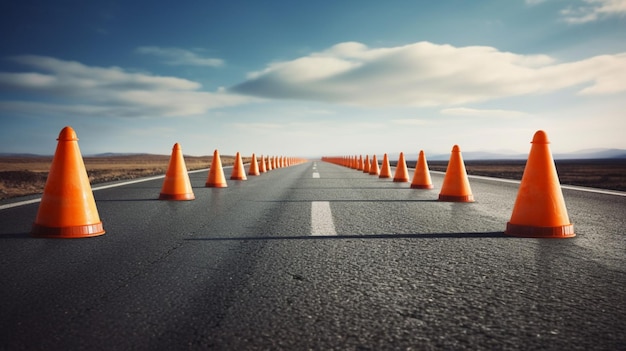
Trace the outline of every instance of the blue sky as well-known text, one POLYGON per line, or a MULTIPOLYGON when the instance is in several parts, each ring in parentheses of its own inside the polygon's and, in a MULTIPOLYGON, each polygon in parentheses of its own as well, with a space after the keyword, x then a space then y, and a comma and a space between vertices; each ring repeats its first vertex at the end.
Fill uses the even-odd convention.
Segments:
POLYGON ((464 151, 528 152, 533 133, 541 128, 549 134, 553 152, 569 152, 592 148, 626 148, 626 0, 571 0, 313 1, 54 1, 24 0, 0 3, 0 152, 53 153, 59 131, 68 124, 76 130, 83 155, 105 152, 141 152, 169 154, 174 143, 179 141, 186 155, 210 155, 216 147, 223 155, 235 152, 295 156, 346 155, 380 153, 447 153, 455 143, 464 151))

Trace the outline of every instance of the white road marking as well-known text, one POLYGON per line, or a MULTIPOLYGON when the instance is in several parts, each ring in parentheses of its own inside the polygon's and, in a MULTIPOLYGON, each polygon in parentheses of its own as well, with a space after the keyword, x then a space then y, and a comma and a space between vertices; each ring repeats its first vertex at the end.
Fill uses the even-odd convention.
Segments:
MULTIPOLYGON (((111 188, 132 184, 153 180, 163 178, 166 176, 164 175, 150 177, 137 179, 123 182, 106 185, 96 187, 92 187, 92 192, 95 191, 111 188)), ((37 203, 41 201, 41 197, 34 199, 0 205, 0 210, 21 206, 34 203, 37 203)), ((202 169, 200 170, 189 171, 188 173, 206 172, 209 169, 202 169)), ((229 168, 233 166, 222 167, 225 168, 229 168)))
POLYGON ((330 236, 337 235, 333 221, 330 205, 329 201, 315 201, 311 203, 311 234, 314 236, 330 236))
POLYGON ((314 172, 312 175, 312 178, 320 178, 320 174, 318 172, 314 172))
MULTIPOLYGON (((561 185, 561 189, 566 189, 585 192, 602 194, 609 195, 622 196, 626 196, 626 192, 624 192, 613 190, 607 190, 595 188, 584 187, 568 185, 561 185)), ((520 180, 516 180, 490 177, 474 175, 468 175, 468 178, 480 179, 500 182, 505 183, 520 184, 521 182, 520 180)), ((445 174, 445 172, 433 171, 430 172, 441 174, 445 174)))

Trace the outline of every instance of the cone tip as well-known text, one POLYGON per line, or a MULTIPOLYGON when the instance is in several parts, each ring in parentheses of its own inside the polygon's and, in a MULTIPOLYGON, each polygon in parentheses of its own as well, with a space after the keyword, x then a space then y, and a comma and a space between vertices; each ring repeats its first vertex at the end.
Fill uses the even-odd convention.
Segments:
POLYGON ((58 138, 56 139, 59 141, 75 141, 79 140, 75 132, 72 127, 68 126, 65 126, 61 131, 58 138))
POLYGON ((179 143, 175 143, 173 147, 173 150, 180 150, 181 148, 180 144, 179 143))
POLYGON ((459 152, 461 151, 459 146, 458 145, 454 145, 452 149, 452 152, 459 152))
POLYGON ((536 132, 533 137, 532 143, 543 144, 549 144, 549 141, 546 132, 542 130, 540 130, 536 132))

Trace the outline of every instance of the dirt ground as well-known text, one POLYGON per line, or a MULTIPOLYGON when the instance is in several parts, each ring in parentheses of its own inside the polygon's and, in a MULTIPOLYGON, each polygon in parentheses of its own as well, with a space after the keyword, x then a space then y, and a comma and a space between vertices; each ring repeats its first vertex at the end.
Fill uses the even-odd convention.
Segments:
MULTIPOLYGON (((170 155, 147 155, 118 156, 102 157, 83 157, 88 176, 91 184, 95 184, 112 181, 137 178, 162 174, 166 172, 170 160, 170 155)), ((22 196, 32 194, 42 193, 53 157, 0 157, 0 199, 22 196)), ((199 157, 189 156, 184 156, 186 167, 190 170, 209 168, 212 161, 212 156, 203 156, 199 157)), ((222 166, 233 165, 235 157, 221 155, 222 166)), ((249 158, 243 157, 244 162, 249 161, 249 158)))
MULTIPOLYGON (((589 160, 556 160, 555 163, 560 182, 562 184, 581 186, 622 191, 626 191, 626 159, 591 159, 589 160)), ((495 177, 509 179, 521 180, 524 171, 526 160, 490 160, 488 161, 465 161, 466 169, 468 174, 495 177)), ((447 165, 447 161, 434 161, 428 162, 430 170, 441 171, 445 172, 447 165)))
MULTIPOLYGON (((610 159, 606 160, 559 160, 555 162, 561 184, 566 184, 615 190, 626 191, 626 159, 610 159)), ((91 184, 127 179, 131 179, 155 175, 164 174, 167 168, 170 155, 133 155, 131 156, 85 157, 84 161, 91 184)), ((0 157, 0 199, 42 193, 53 157, 0 157)), ((488 176, 520 180, 525 166, 525 160, 491 160, 489 161, 464 161, 468 174, 488 176)), ((188 170, 209 168, 212 160, 212 156, 204 156, 198 157, 184 156, 188 170)), ((447 161, 428 161, 429 169, 435 171, 446 171, 447 161)), ((227 156, 222 155, 221 159, 224 166, 234 164, 234 156, 227 156)), ((414 167, 415 162, 407 162, 408 167, 414 167)), ((244 157, 244 162, 249 162, 249 158, 244 157)))

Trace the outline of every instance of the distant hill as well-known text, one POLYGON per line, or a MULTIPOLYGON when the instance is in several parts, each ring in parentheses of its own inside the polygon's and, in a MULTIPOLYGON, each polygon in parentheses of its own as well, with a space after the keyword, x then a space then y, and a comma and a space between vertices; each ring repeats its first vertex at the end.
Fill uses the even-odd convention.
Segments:
POLYGON ((92 154, 88 155, 84 155, 84 156, 91 157, 110 157, 129 156, 139 156, 150 155, 152 154, 144 153, 119 153, 105 152, 107 153, 92 154))
POLYGON ((626 159, 626 150, 622 149, 585 149, 587 150, 582 150, 572 153, 560 154, 556 154, 552 156, 556 159, 626 159))

